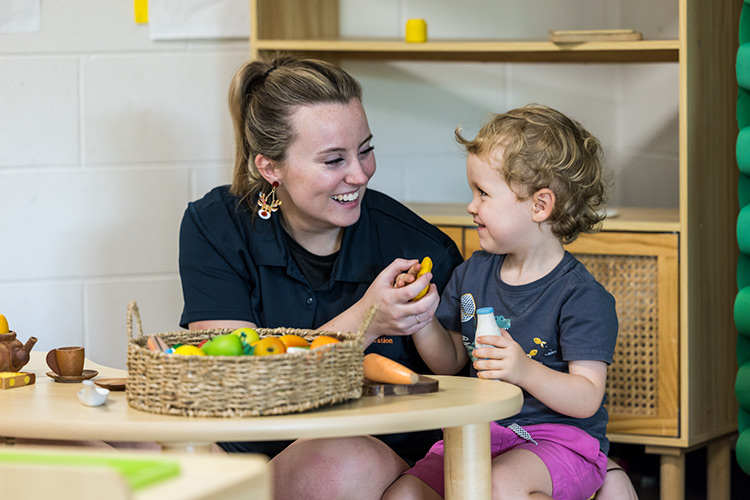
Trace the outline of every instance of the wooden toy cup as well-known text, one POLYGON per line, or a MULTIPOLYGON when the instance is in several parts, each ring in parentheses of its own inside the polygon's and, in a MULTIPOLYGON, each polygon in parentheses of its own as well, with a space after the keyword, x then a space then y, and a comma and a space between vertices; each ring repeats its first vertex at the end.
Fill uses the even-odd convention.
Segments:
POLYGON ((84 347, 75 346, 63 347, 50 350, 47 355, 46 360, 49 367, 57 374, 63 376, 78 376, 82 375, 85 357, 84 347))

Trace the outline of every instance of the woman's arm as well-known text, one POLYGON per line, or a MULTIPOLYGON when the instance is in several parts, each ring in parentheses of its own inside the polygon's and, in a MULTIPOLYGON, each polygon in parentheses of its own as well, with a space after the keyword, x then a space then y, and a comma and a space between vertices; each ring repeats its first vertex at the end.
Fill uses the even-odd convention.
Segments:
POLYGON ((256 325, 252 322, 240 320, 207 320, 203 321, 198 321, 189 323, 188 327, 190 330, 211 329, 220 329, 229 328, 234 329, 246 327, 256 328, 256 325))
POLYGON ((432 319, 439 302, 436 286, 430 283, 433 274, 426 273, 411 284, 398 288, 393 286, 397 277, 419 261, 414 260, 396 259, 377 276, 362 298, 349 308, 323 325, 319 329, 356 332, 372 305, 377 304, 377 312, 365 334, 365 347, 369 346, 374 340, 383 335, 411 335, 423 328, 425 323, 432 319), (416 302, 410 301, 426 286, 430 287, 429 293, 416 302))

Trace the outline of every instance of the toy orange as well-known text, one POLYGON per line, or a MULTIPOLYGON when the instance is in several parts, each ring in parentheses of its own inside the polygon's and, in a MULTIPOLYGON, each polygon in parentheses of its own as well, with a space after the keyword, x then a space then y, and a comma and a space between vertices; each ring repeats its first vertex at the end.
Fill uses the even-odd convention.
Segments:
POLYGON ((300 347, 304 348, 310 346, 309 342, 301 336, 290 334, 279 336, 279 340, 284 344, 287 349, 290 347, 300 347))
POLYGON ((328 336, 322 335, 317 337, 312 341, 310 345, 311 349, 314 349, 326 345, 332 344, 339 343, 339 340, 335 338, 328 336))
POLYGON ((265 337, 254 343, 254 349, 253 354, 257 356, 271 355, 278 354, 282 354, 286 352, 286 349, 283 343, 278 337, 265 337))

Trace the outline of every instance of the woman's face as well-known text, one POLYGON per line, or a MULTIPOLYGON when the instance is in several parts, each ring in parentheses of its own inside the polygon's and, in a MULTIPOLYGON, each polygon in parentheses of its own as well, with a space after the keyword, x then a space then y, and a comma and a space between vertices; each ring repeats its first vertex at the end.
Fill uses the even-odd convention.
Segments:
POLYGON ((304 233, 322 233, 352 225, 359 219, 361 203, 366 187, 376 168, 371 134, 364 110, 359 100, 354 99, 347 104, 327 103, 298 107, 291 117, 294 139, 288 151, 287 159, 276 171, 280 185, 277 189, 277 197, 282 200, 281 210, 289 230, 296 239, 304 233))

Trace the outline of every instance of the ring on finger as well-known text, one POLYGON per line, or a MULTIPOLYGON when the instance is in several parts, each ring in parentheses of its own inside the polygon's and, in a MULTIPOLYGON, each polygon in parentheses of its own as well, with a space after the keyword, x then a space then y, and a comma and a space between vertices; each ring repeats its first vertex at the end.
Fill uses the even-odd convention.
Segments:
POLYGON ((417 322, 417 324, 421 323, 421 321, 418 315, 415 315, 415 318, 417 322))

